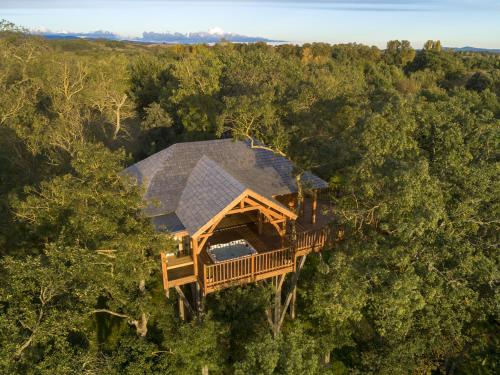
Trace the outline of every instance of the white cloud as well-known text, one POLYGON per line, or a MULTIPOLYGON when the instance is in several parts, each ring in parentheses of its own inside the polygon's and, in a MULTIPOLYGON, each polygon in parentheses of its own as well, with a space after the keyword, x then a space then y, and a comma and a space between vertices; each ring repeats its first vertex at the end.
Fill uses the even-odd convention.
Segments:
POLYGON ((214 35, 224 35, 226 34, 222 28, 218 27, 213 27, 208 30, 208 32, 209 34, 214 35))

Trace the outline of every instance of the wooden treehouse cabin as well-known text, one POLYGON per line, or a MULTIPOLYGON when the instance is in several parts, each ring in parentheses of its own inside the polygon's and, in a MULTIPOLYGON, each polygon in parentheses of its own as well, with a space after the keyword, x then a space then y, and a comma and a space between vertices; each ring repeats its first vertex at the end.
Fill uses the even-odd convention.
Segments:
POLYGON ((187 304, 192 313, 200 304, 200 299, 210 293, 230 286, 266 280, 273 282, 277 290, 281 290, 285 276, 292 272, 296 279, 308 253, 320 251, 324 246, 327 239, 327 223, 329 218, 325 206, 329 202, 320 198, 328 186, 326 182, 309 172, 301 174, 301 184, 306 192, 299 201, 298 190, 292 163, 287 159, 263 148, 252 148, 248 142, 222 139, 212 141, 192 142, 175 144, 128 168, 126 172, 135 177, 145 189, 145 198, 148 203, 146 214, 151 218, 157 230, 167 232, 173 235, 178 244, 176 253, 161 253, 163 284, 168 297, 169 288, 174 288, 180 293, 180 303, 187 304), (181 286, 191 283, 194 305, 190 305, 181 286))

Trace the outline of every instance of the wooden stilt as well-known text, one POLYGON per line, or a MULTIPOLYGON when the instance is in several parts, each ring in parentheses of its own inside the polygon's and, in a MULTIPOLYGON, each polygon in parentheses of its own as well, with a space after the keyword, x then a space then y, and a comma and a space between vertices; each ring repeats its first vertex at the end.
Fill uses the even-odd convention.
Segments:
POLYGON ((296 287, 299 276, 302 269, 305 263, 306 258, 307 254, 303 256, 302 256, 297 268, 296 272, 295 272, 291 281, 291 290, 288 294, 285 300, 285 302, 283 306, 281 316, 278 323, 277 330, 279 330, 284 320, 286 311, 288 308, 292 299, 293 293, 293 291, 296 287))
POLYGON ((209 374, 209 370, 207 365, 204 365, 202 368, 202 375, 207 375, 209 374))
POLYGON ((206 300, 206 296, 200 289, 200 297, 201 295, 200 302, 200 313, 203 314, 205 310, 206 300))
POLYGON ((183 299, 179 296, 178 300, 179 316, 182 321, 185 321, 186 317, 185 316, 185 310, 184 303, 183 299))
POLYGON ((196 313, 199 314, 200 308, 200 303, 199 286, 198 282, 195 282, 191 284, 191 290, 194 302, 193 307, 196 313))
POLYGON ((169 292, 168 277, 167 262, 167 258, 164 252, 160 252, 161 262, 162 274, 163 282, 163 286, 165 293, 166 297, 169 298, 169 292))
POLYGON ((198 238, 192 238, 192 245, 191 243, 193 262, 193 267, 195 276, 199 275, 198 274, 198 252, 199 254, 198 247, 198 238))
POLYGON ((297 292, 296 290, 296 286, 295 286, 292 291, 292 296, 290 304, 290 317, 293 321, 296 317, 296 296, 297 292))
POLYGON ((279 286, 279 277, 275 277, 275 288, 274 309, 274 318, 273 320, 275 329, 274 330, 274 334, 275 338, 276 338, 279 332, 278 323, 280 318, 281 310, 281 289, 279 286))
POLYGON ((202 306, 203 308, 202 299, 203 298, 202 296, 200 284, 197 281, 195 284, 196 302, 196 309, 199 315, 202 311, 202 306))

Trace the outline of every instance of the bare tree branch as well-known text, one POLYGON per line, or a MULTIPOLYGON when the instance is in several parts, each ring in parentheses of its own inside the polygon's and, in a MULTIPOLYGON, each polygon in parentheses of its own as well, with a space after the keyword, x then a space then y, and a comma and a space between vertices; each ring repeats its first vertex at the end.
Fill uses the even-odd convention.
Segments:
POLYGON ((106 313, 110 315, 119 317, 124 318, 130 319, 130 316, 128 315, 115 312, 112 311, 107 309, 95 309, 90 312, 90 314, 101 313, 106 313))

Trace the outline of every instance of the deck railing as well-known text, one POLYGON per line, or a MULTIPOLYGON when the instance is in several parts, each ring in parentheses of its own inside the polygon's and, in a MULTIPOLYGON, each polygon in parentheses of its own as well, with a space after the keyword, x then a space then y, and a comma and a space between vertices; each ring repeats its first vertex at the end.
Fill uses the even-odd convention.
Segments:
POLYGON ((319 251, 326 244, 328 232, 326 228, 299 232, 297 233, 295 241, 291 241, 289 246, 279 249, 251 255, 247 257, 225 261, 213 264, 207 264, 200 260, 201 267, 201 278, 206 291, 215 290, 224 285, 236 283, 249 282, 268 277, 272 273, 278 272, 281 270, 285 272, 293 271, 295 257, 313 251, 319 251))
POLYGON ((325 245, 327 238, 327 229, 323 228, 318 230, 318 229, 301 232, 297 232, 296 240, 294 242, 294 247, 296 251, 304 250, 309 249, 313 251, 319 250, 325 245))
POLYGON ((291 248, 285 248, 267 252, 254 254, 244 258, 236 259, 208 265, 203 263, 203 280, 205 289, 213 289, 220 285, 235 283, 245 279, 249 281, 253 280, 259 275, 289 267, 293 267, 294 255, 291 248))

